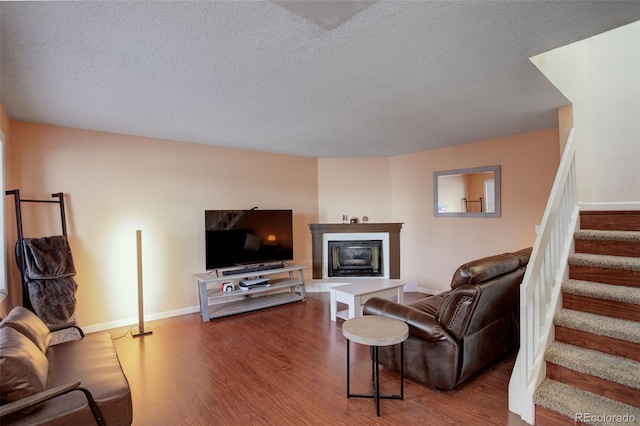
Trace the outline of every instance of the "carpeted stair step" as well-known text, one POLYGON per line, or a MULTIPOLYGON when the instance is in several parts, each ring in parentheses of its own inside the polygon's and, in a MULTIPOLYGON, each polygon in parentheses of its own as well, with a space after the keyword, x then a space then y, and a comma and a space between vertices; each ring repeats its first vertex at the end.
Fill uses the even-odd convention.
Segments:
POLYGON ((598 315, 567 309, 562 309, 554 315, 555 335, 556 341, 631 359, 640 362, 640 322, 630 321, 598 315))
POLYGON ((564 282, 561 287, 563 304, 564 308, 633 321, 640 321, 640 288, 628 287, 603 284, 594 282, 570 279, 564 282))
POLYGON ((619 231, 597 230, 581 230, 576 232, 574 236, 575 242, 575 253, 586 253, 617 256, 640 257, 640 231, 619 231))
POLYGON ((569 277, 572 279, 599 282, 609 284, 628 286, 640 288, 640 257, 618 256, 613 256, 582 253, 576 253, 569 256, 568 262, 569 266, 569 277))
POLYGON ((547 378, 554 380, 640 408, 640 362, 631 360, 621 357, 605 354, 601 352, 583 348, 555 341, 549 346, 544 354, 547 367, 547 378))
MULTIPOLYGON (((552 380, 546 378, 533 395, 536 406, 558 413, 566 418, 557 421, 567 424, 574 424, 580 421, 587 424, 599 425, 626 424, 636 424, 630 419, 640 420, 640 409, 575 387, 552 380)), ((544 415, 540 415, 537 408, 536 413, 536 424, 541 425, 546 424, 544 415)))

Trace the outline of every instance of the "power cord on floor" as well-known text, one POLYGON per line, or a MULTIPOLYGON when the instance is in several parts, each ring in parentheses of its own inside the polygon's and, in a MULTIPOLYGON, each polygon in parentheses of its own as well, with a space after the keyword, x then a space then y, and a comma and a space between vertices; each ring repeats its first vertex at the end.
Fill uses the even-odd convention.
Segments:
POLYGON ((118 337, 112 337, 112 341, 114 341, 122 338, 129 334, 131 330, 132 330, 137 327, 135 326, 131 326, 125 333, 118 337))

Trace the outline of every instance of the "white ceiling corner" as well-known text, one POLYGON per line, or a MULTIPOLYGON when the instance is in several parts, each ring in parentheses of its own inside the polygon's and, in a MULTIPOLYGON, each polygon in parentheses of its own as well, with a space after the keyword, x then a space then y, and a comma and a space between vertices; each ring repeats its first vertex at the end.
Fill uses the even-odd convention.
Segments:
POLYGON ((273 0, 276 4, 328 30, 334 29, 371 4, 376 0, 342 0, 338 1, 334 0, 273 0))

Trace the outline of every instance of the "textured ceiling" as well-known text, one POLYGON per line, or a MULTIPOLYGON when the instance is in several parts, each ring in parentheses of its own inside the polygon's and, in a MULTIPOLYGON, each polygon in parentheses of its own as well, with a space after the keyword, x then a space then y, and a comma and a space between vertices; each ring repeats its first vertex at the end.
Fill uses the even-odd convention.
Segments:
POLYGON ((173 2, 0 2, 0 100, 12 119, 71 127, 311 157, 389 156, 556 127, 556 108, 569 102, 536 70, 529 57, 640 19, 640 2, 630 1, 468 1, 375 1, 335 28, 328 30, 270 1, 173 2))

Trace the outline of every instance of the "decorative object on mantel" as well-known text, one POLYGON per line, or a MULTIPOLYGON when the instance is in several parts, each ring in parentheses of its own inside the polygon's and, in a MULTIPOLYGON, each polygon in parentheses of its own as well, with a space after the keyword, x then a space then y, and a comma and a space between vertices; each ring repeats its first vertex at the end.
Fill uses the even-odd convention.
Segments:
POLYGON ((342 216, 342 223, 345 224, 349 222, 347 222, 348 220, 348 215, 344 214, 342 216))
POLYGON ((357 217, 353 217, 350 219, 350 223, 353 224, 354 224, 358 223, 358 219, 357 217))
POLYGON ((369 220, 368 216, 363 216, 361 220, 364 223, 368 222, 369 220))

